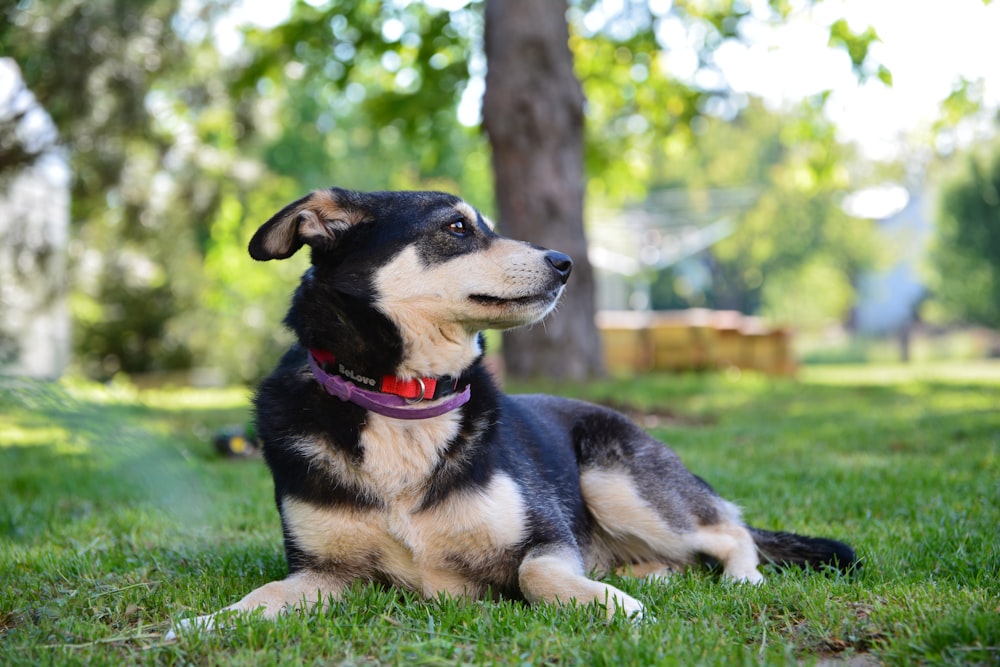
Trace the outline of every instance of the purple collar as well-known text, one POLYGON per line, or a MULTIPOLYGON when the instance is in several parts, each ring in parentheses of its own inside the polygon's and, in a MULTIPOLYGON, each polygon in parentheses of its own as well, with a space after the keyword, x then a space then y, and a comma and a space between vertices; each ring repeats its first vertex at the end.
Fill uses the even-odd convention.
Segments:
POLYGON ((342 400, 351 402, 361 407, 387 417, 412 420, 429 418, 441 415, 458 408, 470 400, 471 393, 469 384, 461 391, 432 405, 421 407, 416 406, 424 399, 410 400, 397 395, 363 389, 340 376, 327 373, 320 366, 311 352, 307 353, 310 368, 317 380, 327 393, 342 400))

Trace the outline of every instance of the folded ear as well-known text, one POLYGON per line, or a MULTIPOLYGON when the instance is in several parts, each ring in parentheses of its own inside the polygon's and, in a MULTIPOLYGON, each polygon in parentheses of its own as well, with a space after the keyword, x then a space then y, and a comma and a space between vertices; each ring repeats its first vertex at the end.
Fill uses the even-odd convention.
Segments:
POLYGON ((287 206, 260 227, 251 240, 249 246, 249 254, 256 260, 284 259, 291 256, 305 243, 313 247, 327 247, 332 245, 341 234, 363 218, 361 211, 344 208, 338 201, 338 191, 333 189, 315 191, 303 198, 287 206))

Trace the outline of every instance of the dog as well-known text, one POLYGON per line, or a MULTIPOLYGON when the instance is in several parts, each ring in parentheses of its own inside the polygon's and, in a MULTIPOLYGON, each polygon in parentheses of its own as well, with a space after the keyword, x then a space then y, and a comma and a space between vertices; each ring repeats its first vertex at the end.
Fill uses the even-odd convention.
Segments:
POLYGON ((316 191, 284 208, 259 228, 248 247, 255 260, 285 260, 307 244, 312 264, 302 277, 284 322, 298 339, 254 397, 257 433, 273 478, 289 572, 287 578, 265 584, 220 612, 181 623, 211 629, 223 612, 261 610, 264 617, 327 605, 357 579, 400 586, 432 598, 442 594, 471 597, 502 596, 532 603, 597 603, 611 619, 617 613, 639 620, 645 610, 638 600, 599 578, 612 570, 659 577, 706 559, 720 565, 724 578, 755 584, 762 581, 761 562, 848 571, 857 562, 854 550, 839 541, 750 528, 739 510, 686 468, 673 451, 612 409, 549 395, 504 395, 483 364, 483 331, 538 323, 556 307, 573 266, 568 255, 497 235, 490 221, 458 197, 438 192, 358 192, 334 188, 316 191))

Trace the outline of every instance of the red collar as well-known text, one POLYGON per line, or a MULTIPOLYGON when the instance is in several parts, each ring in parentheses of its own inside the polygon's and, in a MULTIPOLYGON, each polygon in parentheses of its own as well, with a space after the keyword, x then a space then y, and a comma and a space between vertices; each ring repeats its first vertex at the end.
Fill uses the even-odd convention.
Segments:
POLYGON ((355 371, 338 362, 333 354, 326 350, 310 348, 309 352, 319 364, 325 365, 330 372, 348 380, 360 388, 401 397, 415 403, 424 400, 434 400, 455 393, 457 389, 458 379, 448 376, 403 379, 392 375, 387 375, 377 378, 355 371))

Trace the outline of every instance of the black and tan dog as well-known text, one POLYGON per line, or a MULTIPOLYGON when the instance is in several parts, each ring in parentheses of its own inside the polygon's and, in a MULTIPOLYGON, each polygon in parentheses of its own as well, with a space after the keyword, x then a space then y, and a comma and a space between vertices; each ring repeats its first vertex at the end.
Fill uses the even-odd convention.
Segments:
MULTIPOLYGON (((611 617, 617 612, 640 618, 641 602, 592 576, 627 566, 636 574, 649 574, 679 569, 704 557, 720 562, 724 575, 737 581, 760 582, 760 561, 846 569, 856 561, 852 549, 837 541, 752 529, 742 522, 740 511, 685 468, 676 454, 613 410, 552 396, 508 396, 499 391, 482 363, 482 330, 536 323, 554 309, 573 266, 567 255, 499 236, 476 210, 455 196, 432 192, 357 192, 333 189, 318 191, 286 207, 260 228, 250 243, 250 254, 257 260, 286 259, 305 244, 311 247, 312 267, 304 274, 285 321, 299 340, 260 387, 256 398, 257 430, 273 477, 290 575, 262 586, 223 611, 262 609, 265 618, 293 608, 311 608, 335 598, 354 580, 378 581, 415 590, 425 596, 499 594, 533 602, 599 602, 611 617)), ((183 624, 214 626, 213 614, 183 624)))

